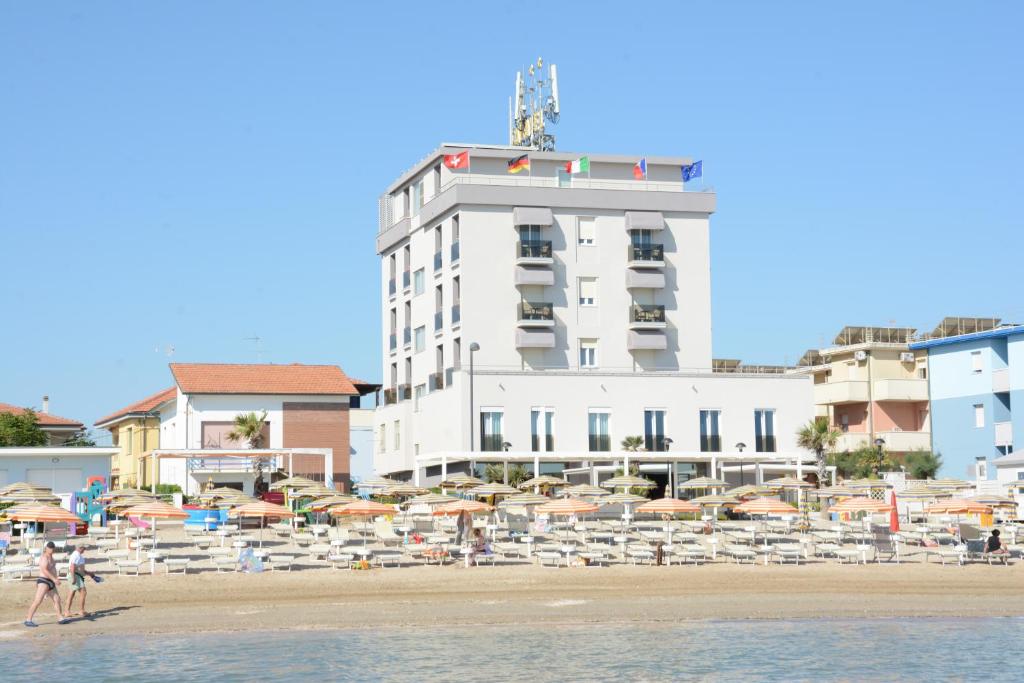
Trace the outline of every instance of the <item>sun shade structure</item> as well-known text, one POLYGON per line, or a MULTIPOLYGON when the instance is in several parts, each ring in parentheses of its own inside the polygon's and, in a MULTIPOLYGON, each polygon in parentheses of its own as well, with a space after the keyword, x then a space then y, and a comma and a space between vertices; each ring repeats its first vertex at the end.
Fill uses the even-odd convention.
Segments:
POLYGON ((403 482, 379 477, 364 479, 353 486, 361 491, 370 491, 378 489, 385 489, 389 487, 403 484, 403 482))
POLYGON ((338 495, 324 496, 314 501, 308 506, 310 510, 318 511, 333 507, 350 504, 359 500, 356 496, 344 495, 338 495))
POLYGON ((498 503, 498 507, 504 508, 517 506, 524 507, 544 504, 549 502, 553 499, 537 494, 526 493, 506 498, 498 503))
POLYGON ((863 489, 858 490, 842 485, 836 485, 819 489, 816 493, 819 497, 826 498, 835 498, 859 496, 867 496, 867 491, 863 489))
POLYGON ((291 494, 293 498, 317 498, 335 494, 339 492, 337 490, 318 484, 316 485, 294 490, 291 494))
POLYGON ((901 492, 896 493, 897 497, 908 500, 931 500, 942 497, 949 497, 952 495, 947 491, 933 488, 926 486, 918 486, 908 488, 901 492))
POLYGON ((522 493, 514 487, 501 483, 489 483, 481 486, 473 487, 470 491, 471 495, 479 497, 482 496, 501 495, 506 496, 517 495, 522 493))
POLYGON ((394 506, 366 500, 360 500, 343 506, 331 508, 330 513, 337 516, 369 516, 392 515, 396 513, 394 506))
POLYGON ((187 512, 161 501, 150 501, 145 503, 133 506, 125 509, 124 514, 128 516, 149 518, 156 519, 186 519, 190 516, 187 512))
POLYGON ((872 513, 887 513, 892 512, 895 508, 890 504, 883 501, 862 497, 852 497, 837 503, 829 508, 829 512, 846 513, 859 513, 863 512, 872 513))
POLYGON ((24 482, 16 482, 0 487, 0 495, 4 495, 20 491, 31 491, 53 493, 50 488, 24 482))
POLYGON ((701 512, 701 507, 691 501, 685 501, 673 498, 662 498, 639 505, 636 509, 636 513, 667 514, 697 513, 701 512))
POLYGON ((775 515, 798 514, 798 510, 792 506, 777 499, 765 498, 761 497, 741 504, 735 507, 735 511, 750 515, 775 515))
POLYGON ((294 512, 283 506, 263 501, 257 501, 232 508, 228 513, 229 517, 254 518, 290 518, 296 516, 294 512))
POLYGON ((658 485, 654 482, 645 478, 633 475, 620 475, 606 480, 600 483, 600 486, 607 488, 653 488, 658 485))
POLYGON ((641 503, 648 501, 647 497, 626 493, 616 493, 600 498, 595 502, 602 506, 605 505, 617 504, 630 505, 641 503))
POLYGON ((569 498, 550 501, 535 508, 535 514, 559 515, 563 516, 592 513, 598 511, 598 505, 577 499, 569 498))
POLYGON ((473 513, 486 512, 494 509, 493 507, 477 501, 467 500, 459 500, 455 502, 445 505, 434 510, 433 515, 456 515, 465 512, 473 513))
POLYGON ((730 489, 724 492, 724 495, 740 498, 757 495, 761 489, 760 487, 753 485, 744 485, 730 489))
POLYGON ((964 499, 951 499, 929 505, 926 509, 927 514, 991 514, 993 510, 991 506, 964 499))
POLYGON ((569 482, 560 478, 549 475, 541 475, 525 481, 517 487, 521 490, 527 490, 536 487, 549 487, 568 486, 569 482))
POLYGON ((145 504, 154 500, 152 497, 136 496, 130 496, 132 497, 118 498, 111 501, 105 506, 108 512, 119 515, 129 508, 139 505, 145 504))
POLYGON ((886 481, 878 479, 860 479, 845 482, 844 485, 849 488, 861 490, 869 490, 890 488, 891 485, 886 481))
POLYGON ((318 483, 310 479, 300 476, 292 476, 270 484, 269 490, 296 489, 302 489, 312 487, 318 485, 318 483))
POLYGON ((737 497, 728 495, 708 495, 695 498, 689 501, 703 507, 722 507, 739 505, 741 501, 737 497))
POLYGON ((569 487, 563 490, 562 493, 577 497, 597 497, 610 495, 610 492, 600 487, 585 484, 569 487))
POLYGON ((791 477, 782 477, 767 481, 764 485, 772 488, 789 489, 806 489, 813 488, 813 485, 805 481, 791 477))
POLYGON ((1016 507, 1018 504, 1016 500, 1010 497, 1002 496, 994 494, 982 494, 965 499, 970 501, 993 507, 1016 507))
POLYGON ((0 495, 0 502, 21 503, 37 503, 56 504, 60 502, 60 498, 49 491, 25 490, 19 490, 4 495, 0 495))
POLYGON ((924 485, 928 487, 944 490, 955 490, 973 488, 974 485, 962 480, 954 479, 941 479, 939 480, 932 480, 926 481, 924 485))
POLYGON ((679 483, 677 489, 681 490, 704 489, 722 489, 728 487, 728 483, 722 480, 716 479, 710 477, 702 476, 679 483))
POLYGON ((420 505, 434 506, 439 505, 446 505, 460 501, 461 499, 456 497, 442 494, 430 493, 427 493, 407 499, 403 504, 407 506, 420 505))
POLYGON ((109 491, 97 497, 98 501, 112 501, 118 499, 132 497, 144 497, 150 499, 156 497, 151 492, 142 490, 135 488, 128 488, 124 489, 118 489, 109 491))
POLYGON ((16 521, 44 523, 81 523, 82 521, 77 515, 63 508, 53 505, 26 505, 19 506, 17 510, 9 515, 9 518, 16 521))
POLYGON ((455 474, 450 476, 440 484, 440 488, 450 488, 463 489, 476 487, 485 484, 483 480, 467 474, 455 474))
POLYGON ((423 495, 430 493, 429 489, 409 484, 398 484, 379 491, 375 495, 382 495, 400 497, 409 497, 423 495))

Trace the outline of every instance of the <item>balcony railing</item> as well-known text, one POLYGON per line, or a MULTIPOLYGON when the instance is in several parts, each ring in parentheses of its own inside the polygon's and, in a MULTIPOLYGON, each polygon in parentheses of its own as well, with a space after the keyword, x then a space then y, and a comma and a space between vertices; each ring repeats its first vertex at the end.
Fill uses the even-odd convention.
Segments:
POLYGON ((718 435, 700 435, 700 448, 701 452, 721 452, 721 437, 718 435))
POLYGON ((450 251, 450 262, 454 263, 460 260, 460 243, 456 241, 451 244, 450 251))
POLYGON ((412 388, 410 384, 404 384, 398 386, 398 396, 399 400, 411 400, 412 396, 412 388))
POLYGON ((765 452, 776 452, 776 438, 773 436, 762 436, 760 437, 756 437, 755 442, 755 451, 760 453, 765 452))
POLYGON ((516 253, 517 258, 552 258, 552 242, 549 240, 529 240, 517 242, 516 253))
POLYGON ((451 323, 453 326, 460 323, 461 319, 461 308, 460 304, 456 304, 451 307, 451 323))
POLYGON ((394 352, 397 348, 397 332, 391 332, 389 336, 389 349, 394 352))
POLYGON ((550 452, 554 451, 554 439, 553 435, 543 435, 533 434, 531 438, 531 444, 532 452, 550 452))
POLYGON ((664 262, 664 248, 662 244, 650 244, 652 245, 638 246, 630 245, 627 249, 627 260, 631 262, 664 262))
POLYGON ((630 309, 630 323, 665 323, 665 305, 651 305, 633 304, 630 309))
POLYGON ((668 450, 664 435, 649 435, 645 435, 645 449, 648 451, 655 451, 659 452, 668 450))
POLYGON ((389 279, 388 286, 388 292, 390 298, 396 295, 397 286, 396 285, 396 279, 393 277, 389 279))
POLYGON ((611 440, 609 435, 601 435, 589 434, 589 452, 606 452, 611 451, 611 440))
POLYGON ((384 390, 384 401, 385 405, 395 404, 398 400, 398 390, 395 386, 384 390))
POLYGON ((412 332, 411 327, 404 327, 403 330, 403 345, 407 346, 411 344, 412 338, 412 332))
POLYGON ((434 330, 437 331, 443 328, 443 311, 436 311, 434 315, 434 330))
POLYGON ((554 320, 553 315, 553 304, 550 302, 523 302, 518 305, 518 319, 521 321, 534 321, 541 322, 554 320))
POLYGON ((437 251, 434 255, 433 265, 435 271, 441 270, 443 264, 442 253, 441 251, 437 251))
POLYGON ((480 450, 486 452, 499 452, 503 450, 504 437, 500 434, 482 434, 480 438, 480 450))
POLYGON ((411 271, 404 271, 402 277, 402 283, 403 289, 408 289, 411 285, 411 271))
POLYGON ((428 385, 429 391, 435 391, 443 389, 445 386, 445 378, 443 372, 437 372, 428 376, 428 385))

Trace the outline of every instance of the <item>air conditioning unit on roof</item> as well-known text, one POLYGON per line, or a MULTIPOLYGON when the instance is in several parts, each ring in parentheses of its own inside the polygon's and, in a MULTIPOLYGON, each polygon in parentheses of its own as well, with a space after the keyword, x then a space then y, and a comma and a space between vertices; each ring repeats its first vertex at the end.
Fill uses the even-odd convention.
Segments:
POLYGON ((857 361, 865 361, 867 358, 867 352, 863 350, 857 350, 854 355, 854 359, 857 361))
POLYGON ((904 363, 913 363, 915 360, 915 355, 911 352, 900 352, 900 361, 904 363))

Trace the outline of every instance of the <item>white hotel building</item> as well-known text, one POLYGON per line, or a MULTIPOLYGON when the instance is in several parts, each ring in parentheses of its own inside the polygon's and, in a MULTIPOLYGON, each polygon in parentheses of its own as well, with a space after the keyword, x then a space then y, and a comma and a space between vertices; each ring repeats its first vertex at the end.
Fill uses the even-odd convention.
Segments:
POLYGON ((590 174, 568 176, 564 166, 579 154, 530 151, 531 173, 508 174, 507 161, 527 152, 520 147, 444 144, 399 177, 381 198, 377 250, 381 257, 384 402, 376 411, 375 472, 428 485, 479 462, 518 462, 546 473, 563 471, 575 481, 603 480, 627 459, 660 483, 705 474, 724 476, 749 483, 764 475, 802 472, 814 456, 795 447, 795 430, 813 417, 812 385, 808 378, 767 372, 713 372, 710 304, 709 215, 716 209, 713 192, 684 191, 680 167, 691 160, 679 157, 647 157, 647 180, 633 179, 634 157, 589 154, 590 174), (470 169, 450 170, 443 164, 443 155, 470 150, 470 169), (621 451, 621 440, 633 435, 645 437, 646 450, 638 453, 621 451))

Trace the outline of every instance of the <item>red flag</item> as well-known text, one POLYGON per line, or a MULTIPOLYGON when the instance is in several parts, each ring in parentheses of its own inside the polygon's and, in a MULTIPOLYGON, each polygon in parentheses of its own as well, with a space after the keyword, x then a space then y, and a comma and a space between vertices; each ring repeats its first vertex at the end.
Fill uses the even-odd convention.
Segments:
POLYGON ((444 155, 444 165, 450 169, 454 169, 469 168, 469 154, 467 150, 456 154, 444 155))
POLYGON ((890 531, 894 533, 899 532, 900 528, 898 514, 896 495, 894 491, 891 494, 891 505, 894 507, 890 514, 890 531))

